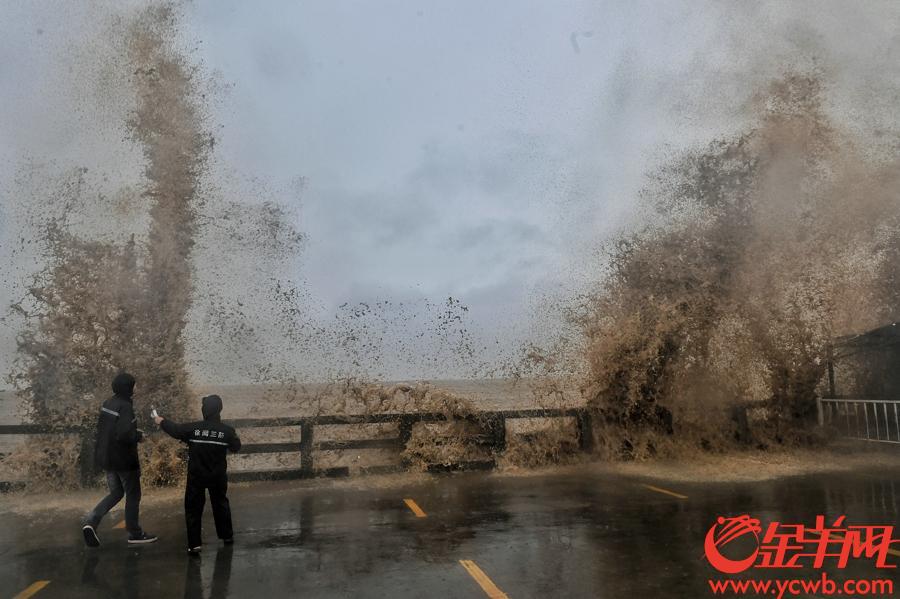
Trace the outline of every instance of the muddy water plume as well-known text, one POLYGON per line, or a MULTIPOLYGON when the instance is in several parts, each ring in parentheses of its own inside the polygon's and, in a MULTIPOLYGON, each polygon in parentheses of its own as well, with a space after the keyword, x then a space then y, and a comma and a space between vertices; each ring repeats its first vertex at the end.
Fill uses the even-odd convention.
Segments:
MULTIPOLYGON (((198 74, 176 47, 175 7, 167 4, 153 6, 116 23, 114 52, 90 58, 107 62, 117 81, 132 93, 123 95, 132 108, 125 129, 143 153, 143 180, 116 193, 119 204, 134 210, 118 220, 114 214, 102 214, 87 227, 79 226, 92 205, 108 201, 90 182, 87 168, 78 168, 60 176, 51 196, 32 198, 35 206, 47 205, 51 208, 44 222, 35 224, 43 249, 41 267, 33 276, 24 298, 12 307, 26 325, 18 338, 18 357, 11 378, 31 420, 53 426, 94 425, 98 403, 110 395, 110 380, 119 369, 131 372, 137 378, 136 395, 141 427, 149 423, 144 412, 152 405, 176 418, 188 415, 188 382, 183 335, 192 292, 192 253, 202 192, 200 184, 211 142, 196 91, 198 74), (107 235, 107 227, 121 228, 107 235)), ((75 451, 57 455, 38 439, 18 454, 30 481, 69 484, 76 459, 90 460, 87 450, 91 432, 75 451)), ((142 444, 148 467, 159 461, 157 453, 171 453, 171 449, 154 442, 142 444)), ((109 173, 116 173, 121 165, 108 164, 109 173)))
POLYGON ((613 456, 646 457, 683 447, 715 449, 737 445, 767 446, 814 440, 815 398, 820 391, 829 341, 837 335, 863 331, 900 318, 900 200, 900 169, 890 145, 844 129, 824 109, 826 90, 818 73, 787 73, 755 96, 756 123, 747 130, 675 156, 654 174, 641 200, 645 226, 621 236, 607 247, 610 275, 582 305, 577 319, 585 334, 588 372, 584 385, 586 397, 600 412, 606 451, 613 456))

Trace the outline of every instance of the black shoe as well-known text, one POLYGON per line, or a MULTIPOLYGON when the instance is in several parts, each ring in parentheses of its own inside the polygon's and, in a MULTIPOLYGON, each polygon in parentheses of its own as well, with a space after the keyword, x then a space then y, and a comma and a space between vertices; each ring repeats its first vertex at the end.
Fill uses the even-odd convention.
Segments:
POLYGON ((82 529, 85 543, 89 547, 100 547, 100 541, 98 536, 93 526, 88 524, 84 525, 82 529))
POLYGON ((154 535, 150 535, 144 532, 138 536, 132 537, 130 536, 128 540, 128 544, 132 545, 139 544, 147 544, 155 542, 158 540, 158 537, 154 535))
POLYGON ((224 544, 226 545, 230 545, 234 543, 234 541, 233 537, 228 537, 230 538, 223 539, 224 544))
POLYGON ((200 556, 202 547, 200 546, 196 546, 198 547, 188 548, 187 553, 192 556, 200 556))

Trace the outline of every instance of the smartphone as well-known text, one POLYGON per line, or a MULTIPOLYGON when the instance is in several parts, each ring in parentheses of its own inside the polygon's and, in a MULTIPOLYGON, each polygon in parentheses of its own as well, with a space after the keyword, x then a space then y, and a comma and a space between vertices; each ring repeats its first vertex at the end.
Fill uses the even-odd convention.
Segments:
POLYGON ((154 419, 155 418, 159 417, 157 410, 154 408, 152 408, 151 415, 154 419))

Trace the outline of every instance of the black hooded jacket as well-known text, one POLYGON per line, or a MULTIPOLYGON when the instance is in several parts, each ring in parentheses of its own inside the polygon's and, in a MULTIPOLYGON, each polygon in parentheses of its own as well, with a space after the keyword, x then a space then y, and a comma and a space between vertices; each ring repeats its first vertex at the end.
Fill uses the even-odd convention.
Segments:
POLYGON ((160 426, 169 435, 188 444, 189 450, 188 475, 205 480, 213 480, 227 476, 227 451, 236 452, 240 450, 241 442, 233 428, 221 422, 222 400, 217 394, 202 398, 202 407, 203 421, 180 424, 164 419, 160 426))
POLYGON ((132 403, 132 398, 135 380, 130 374, 122 372, 115 377, 112 384, 114 395, 103 403, 98 420, 95 450, 95 462, 98 468, 108 471, 131 471, 139 469, 137 446, 142 437, 138 430, 132 403))

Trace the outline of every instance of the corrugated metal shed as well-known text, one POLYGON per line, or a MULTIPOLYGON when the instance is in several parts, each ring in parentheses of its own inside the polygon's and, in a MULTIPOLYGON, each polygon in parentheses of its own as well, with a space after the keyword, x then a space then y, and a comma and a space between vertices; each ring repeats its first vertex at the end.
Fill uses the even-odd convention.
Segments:
POLYGON ((833 358, 836 395, 845 396, 887 399, 900 399, 900 323, 894 322, 864 333, 842 337, 835 341, 833 358))

